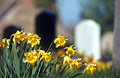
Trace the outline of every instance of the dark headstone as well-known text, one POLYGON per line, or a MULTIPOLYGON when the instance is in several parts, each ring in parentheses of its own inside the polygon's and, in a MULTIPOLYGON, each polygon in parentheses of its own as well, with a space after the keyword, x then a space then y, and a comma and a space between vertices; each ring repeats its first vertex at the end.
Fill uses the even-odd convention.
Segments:
POLYGON ((17 31, 21 31, 21 28, 19 26, 15 25, 11 25, 7 27, 6 27, 3 32, 3 38, 5 38, 10 39, 11 35, 17 32, 17 31))
POLYGON ((42 50, 43 49, 47 50, 50 45, 54 39, 55 37, 55 30, 56 18, 56 14, 49 10, 44 10, 43 12, 37 15, 35 23, 36 29, 36 34, 40 36, 42 38, 40 44, 42 46, 42 50))

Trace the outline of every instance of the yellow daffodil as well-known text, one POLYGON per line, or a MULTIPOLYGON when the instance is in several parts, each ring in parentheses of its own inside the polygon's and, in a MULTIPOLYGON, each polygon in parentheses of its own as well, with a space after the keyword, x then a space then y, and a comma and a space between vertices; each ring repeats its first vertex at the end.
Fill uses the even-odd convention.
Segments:
POLYGON ((76 48, 72 46, 74 45, 72 45, 68 47, 66 53, 69 57, 70 56, 75 55, 76 51, 77 50, 73 50, 76 48))
POLYGON ((73 70, 73 66, 75 65, 70 65, 72 64, 69 65, 70 69, 69 71, 72 71, 73 70))
POLYGON ((81 62, 75 61, 75 67, 76 65, 78 69, 82 64, 81 62))
POLYGON ((34 34, 32 33, 27 33, 26 36, 27 41, 28 39, 27 43, 31 43, 32 38, 34 38, 34 34))
POLYGON ((84 69, 83 73, 87 72, 89 74, 93 74, 96 70, 96 64, 88 63, 90 64, 85 64, 87 67, 84 69))
POLYGON ((32 47, 37 44, 39 44, 39 42, 36 38, 32 38, 31 43, 30 41, 31 47, 32 47))
POLYGON ((19 44, 21 40, 22 41, 25 39, 27 39, 27 43, 30 43, 32 48, 33 47, 35 46, 35 45, 40 43, 41 38, 36 34, 23 32, 24 31, 17 31, 14 35, 13 33, 13 38, 14 44, 16 40, 19 44))
POLYGON ((0 47, 4 48, 5 46, 5 40, 6 40, 7 46, 8 49, 9 47, 9 39, 6 39, 4 38, 0 43, 0 47))
POLYGON ((71 59, 69 58, 71 57, 65 56, 64 59, 63 64, 66 65, 67 64, 67 60, 71 59))
POLYGON ((81 58, 77 58, 79 59, 74 59, 74 63, 76 67, 77 66, 78 69, 82 64, 82 63, 78 61, 81 61, 81 58))
POLYGON ((33 46, 40 43, 41 38, 36 34, 35 35, 30 33, 26 34, 29 36, 27 37, 26 37, 28 41, 27 43, 30 43, 32 48, 33 46))
MULTIPOLYGON (((21 39, 21 35, 22 31, 17 31, 16 33, 11 36, 13 36, 13 40, 14 44, 16 40, 19 44, 22 38, 21 39)), ((22 36, 23 36, 23 35, 22 34, 22 36)))
POLYGON ((70 68, 70 71, 74 70, 72 69, 75 68, 79 68, 80 67, 82 63, 78 61, 82 60, 80 59, 82 58, 74 59, 69 58, 71 57, 65 56, 64 58, 63 65, 67 65, 68 63, 68 67, 66 68, 70 68))
POLYGON ((41 40, 41 38, 36 34, 34 34, 34 38, 38 39, 36 40, 41 40))
POLYGON ((84 62, 88 62, 89 60, 89 58, 88 57, 84 57, 83 60, 84 62))
POLYGON ((70 65, 74 65, 74 60, 70 59, 67 59, 67 63, 70 65))
POLYGON ((90 63, 95 63, 95 57, 92 55, 90 58, 90 63))
POLYGON ((38 52, 37 52, 34 50, 31 52, 24 53, 24 55, 26 58, 27 59, 23 59, 24 64, 25 62, 29 62, 30 64, 34 65, 34 63, 38 60, 39 56, 38 57, 38 52))
POLYGON ((38 50, 40 55, 44 55, 45 53, 45 51, 43 50, 38 50))
POLYGON ((25 34, 23 33, 21 34, 20 35, 20 41, 23 41, 25 37, 25 34))
POLYGON ((25 33, 25 37, 24 35, 25 39, 27 39, 28 41, 32 39, 33 35, 33 33, 27 33, 23 32, 25 33))
POLYGON ((58 35, 58 39, 57 37, 54 41, 55 45, 56 43, 56 48, 60 47, 58 46, 63 46, 63 48, 66 42, 66 40, 67 40, 69 39, 65 39, 64 36, 62 36, 58 35))
POLYGON ((105 68, 105 63, 104 62, 101 66, 103 71, 105 68))
POLYGON ((106 63, 106 68, 109 69, 110 67, 110 63, 106 63))
POLYGON ((41 56, 40 60, 44 60, 43 59, 47 62, 49 62, 51 58, 51 52, 47 53, 42 53, 42 58, 41 56))
POLYGON ((105 63, 104 62, 100 60, 101 61, 97 61, 96 63, 98 72, 99 71, 106 69, 105 68, 105 63))
POLYGON ((82 63, 77 61, 79 60, 77 59, 72 60, 74 59, 72 59, 71 59, 67 60, 67 61, 70 67, 70 71, 72 71, 74 67, 75 69, 76 67, 79 68, 80 67, 82 63))
POLYGON ((78 56, 81 57, 84 55, 83 51, 81 50, 82 51, 78 51, 78 56))
POLYGON ((71 72, 73 70, 74 62, 72 59, 67 56, 64 58, 64 63, 63 61, 64 65, 67 65, 68 63, 68 69, 69 67, 71 72))

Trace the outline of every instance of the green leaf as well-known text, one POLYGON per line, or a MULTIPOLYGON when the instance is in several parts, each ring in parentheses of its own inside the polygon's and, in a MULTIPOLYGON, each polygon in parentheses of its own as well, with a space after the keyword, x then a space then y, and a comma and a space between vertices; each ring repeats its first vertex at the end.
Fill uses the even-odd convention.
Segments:
MULTIPOLYGON (((84 65, 80 66, 80 67, 76 69, 67 76, 66 78, 71 78, 71 77, 76 71, 83 69, 85 65, 84 65)), ((81 71, 79 71, 79 72, 80 72, 81 71)), ((75 76, 75 75, 74 74, 74 76, 75 76)))
POLYGON ((38 78, 39 74, 40 74, 44 64, 44 60, 42 60, 38 71, 36 77, 37 78, 38 78))
POLYGON ((37 66, 33 67, 32 72, 32 78, 33 76, 37 71, 37 70, 39 67, 41 61, 37 61, 37 66))
POLYGON ((76 74, 71 77, 72 78, 76 77, 84 73, 79 72, 81 73, 76 74))
POLYGON ((2 70, 1 69, 0 67, 0 72, 3 77, 5 78, 5 76, 2 70))
POLYGON ((55 41, 53 41, 48 48, 47 52, 49 52, 51 47, 52 47, 52 46, 54 42, 55 41))
POLYGON ((15 70, 18 78, 20 78, 20 58, 19 60, 18 56, 17 52, 18 54, 17 50, 18 51, 16 48, 16 41, 14 45, 14 43, 12 43, 12 50, 11 50, 13 54, 14 52, 14 56, 13 56, 14 58, 13 63, 14 61, 13 65, 14 63, 15 70))
POLYGON ((5 38, 5 45, 3 51, 4 53, 4 57, 7 58, 8 58, 8 53, 7 44, 7 40, 5 38))
POLYGON ((62 77, 63 73, 64 75, 65 69, 67 65, 65 65, 59 73, 58 76, 58 78, 62 77))

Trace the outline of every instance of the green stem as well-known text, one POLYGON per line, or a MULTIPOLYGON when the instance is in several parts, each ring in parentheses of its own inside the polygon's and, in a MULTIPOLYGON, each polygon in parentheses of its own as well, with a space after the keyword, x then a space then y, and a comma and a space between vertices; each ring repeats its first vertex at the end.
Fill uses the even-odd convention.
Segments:
POLYGON ((5 70, 5 78, 7 78, 6 73, 6 67, 5 70))
MULTIPOLYGON (((71 75, 79 69, 77 69, 75 70, 71 73, 69 73, 71 74, 66 77, 66 78, 70 78, 71 75)), ((83 65, 80 67, 81 68, 83 65)))
POLYGON ((38 71, 37 76, 36 78, 38 78, 39 73, 41 68, 42 68, 43 62, 43 60, 40 66, 38 71))
POLYGON ((47 53, 49 51, 52 46, 54 42, 55 41, 53 41, 48 48, 47 53))
POLYGON ((1 69, 0 70, 0 71, 4 78, 5 78, 5 77, 1 69))
POLYGON ((23 78, 25 78, 25 75, 28 69, 30 68, 30 64, 29 63, 29 67, 27 63, 27 67, 24 73, 23 78))
POLYGON ((60 55, 64 50, 63 48, 62 50, 58 56, 57 55, 57 60, 60 55))
MULTIPOLYGON (((28 71, 27 76, 28 77, 30 73, 28 71)), ((29 70, 30 67, 30 63, 28 68, 29 70)))

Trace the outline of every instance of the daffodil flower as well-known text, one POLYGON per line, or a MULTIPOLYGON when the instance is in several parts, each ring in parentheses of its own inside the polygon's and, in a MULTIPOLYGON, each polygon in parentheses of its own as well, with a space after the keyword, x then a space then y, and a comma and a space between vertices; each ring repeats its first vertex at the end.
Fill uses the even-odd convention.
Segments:
POLYGON ((87 67, 84 69, 83 73, 87 72, 89 74, 93 74, 96 70, 96 64, 88 63, 90 64, 85 64, 87 67))
POLYGON ((51 58, 51 52, 47 53, 43 53, 41 58, 39 59, 42 60, 44 59, 46 62, 49 62, 51 58))
POLYGON ((12 35, 13 37, 13 41, 15 44, 16 40, 19 44, 22 38, 23 41, 23 38, 21 36, 22 31, 17 31, 16 33, 12 35))
POLYGON ((66 53, 69 57, 70 56, 75 55, 76 51, 77 50, 73 50, 76 48, 72 46, 74 45, 72 45, 68 47, 66 53))
POLYGON ((56 48, 60 47, 58 46, 63 46, 63 48, 66 42, 66 40, 67 40, 69 39, 65 39, 64 36, 62 36, 58 35, 58 36, 54 41, 55 45, 56 43, 56 48))
POLYGON ((7 47, 8 49, 9 47, 9 39, 4 38, 0 43, 0 47, 4 48, 5 46, 5 41, 6 39, 7 47))
POLYGON ((33 47, 37 44, 41 44, 40 43, 41 38, 36 34, 34 34, 28 33, 27 35, 29 36, 25 38, 29 41, 26 43, 30 43, 31 45, 31 47, 33 47))
POLYGON ((71 57, 65 56, 64 58, 63 65, 67 65, 67 63, 69 67, 66 68, 70 68, 70 71, 74 70, 72 69, 75 68, 79 68, 80 67, 82 63, 78 61, 82 60, 80 59, 82 58, 74 59, 69 58, 71 57))
POLYGON ((20 43, 20 41, 23 41, 25 39, 28 41, 26 42, 31 44, 31 47, 33 47, 37 44, 41 44, 40 43, 41 38, 36 34, 23 32, 24 31, 17 31, 16 33, 12 35, 13 37, 13 42, 16 43, 14 42, 20 43))
POLYGON ((23 62, 25 63, 28 62, 33 65, 34 65, 34 63, 38 60, 40 55, 39 56, 38 52, 35 51, 37 50, 34 50, 31 52, 24 53, 24 55, 26 58, 27 59, 23 58, 23 62))

